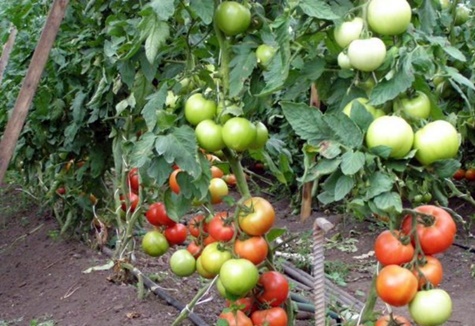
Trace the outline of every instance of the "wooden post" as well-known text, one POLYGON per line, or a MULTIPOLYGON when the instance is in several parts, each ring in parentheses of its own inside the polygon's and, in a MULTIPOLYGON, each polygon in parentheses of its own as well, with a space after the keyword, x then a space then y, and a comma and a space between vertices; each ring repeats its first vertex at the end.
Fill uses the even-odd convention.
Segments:
POLYGON ((17 29, 12 25, 11 29, 10 30, 10 34, 8 39, 4 46, 0 60, 0 84, 2 83, 3 79, 3 74, 6 68, 7 64, 9 60, 10 54, 13 48, 13 47, 17 33, 17 29))
POLYGON ((11 116, 8 122, 2 139, 0 143, 0 184, 2 184, 4 177, 18 140, 20 134, 26 119, 27 114, 30 107, 50 52, 55 40, 65 13, 69 0, 55 0, 49 13, 39 40, 29 66, 11 116))

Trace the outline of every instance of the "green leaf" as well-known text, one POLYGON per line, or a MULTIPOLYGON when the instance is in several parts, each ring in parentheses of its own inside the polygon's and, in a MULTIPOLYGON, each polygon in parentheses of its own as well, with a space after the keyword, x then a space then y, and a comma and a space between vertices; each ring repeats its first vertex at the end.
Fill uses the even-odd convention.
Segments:
POLYGON ((411 87, 413 82, 415 79, 411 64, 409 61, 403 67, 396 72, 392 78, 388 80, 386 79, 383 80, 375 86, 371 93, 370 104, 377 106, 385 103, 397 97, 400 93, 404 92, 411 87))
POLYGON ((322 141, 319 145, 319 151, 322 156, 328 159, 332 159, 340 155, 341 151, 340 144, 334 141, 322 141))
POLYGON ((445 160, 440 160, 433 163, 432 166, 434 169, 434 173, 438 175, 441 178, 451 178, 454 174, 461 166, 461 164, 458 160, 454 159, 449 159, 445 160))
POLYGON ((190 3, 190 7, 192 11, 196 13, 199 18, 207 25, 208 25, 212 22, 214 13, 214 1, 212 0, 191 0, 190 3))
POLYGON ((164 45, 166 41, 169 36, 169 27, 167 23, 162 21, 154 21, 153 27, 151 27, 150 33, 146 39, 145 44, 145 50, 146 56, 149 62, 152 63, 154 62, 157 55, 160 47, 164 45))
POLYGON ((337 170, 341 162, 341 159, 320 159, 317 164, 315 169, 318 174, 323 175, 327 175, 332 173, 337 170))
POLYGON ((177 222, 190 210, 191 204, 190 200, 183 196, 177 195, 170 190, 172 189, 167 189, 164 194, 164 203, 166 207, 166 211, 168 216, 173 220, 177 222))
POLYGON ((334 197, 336 202, 337 201, 341 200, 344 198, 349 194, 354 187, 355 186, 355 182, 353 178, 349 176, 345 175, 342 175, 338 180, 336 184, 334 197))
POLYGON ((300 0, 299 6, 304 13, 309 16, 312 17, 325 20, 335 20, 341 18, 333 12, 331 7, 327 3, 326 1, 318 0, 300 0))
POLYGON ((378 209, 388 212, 390 212, 394 211, 398 213, 402 212, 402 203, 401 198, 399 194, 395 192, 384 192, 373 199, 374 204, 375 204, 378 209))
POLYGON ((138 167, 142 167, 149 159, 149 157, 152 152, 156 138, 157 136, 151 132, 147 132, 141 136, 139 140, 135 142, 130 158, 131 162, 131 165, 138 167))
POLYGON ((151 0, 150 5, 160 20, 166 21, 167 20, 174 14, 175 9, 174 0, 151 0))
POLYGON ((355 122, 362 131, 366 131, 371 123, 373 122, 374 118, 372 114, 366 110, 366 109, 363 104, 358 101, 353 101, 352 106, 350 113, 350 115, 351 119, 355 122))
POLYGON ((463 85, 473 90, 475 90, 475 88, 474 83, 458 72, 458 70, 454 68, 450 67, 446 67, 447 72, 452 79, 458 84, 463 85))
POLYGON ((362 152, 358 152, 348 151, 342 156, 341 169, 343 174, 348 175, 352 175, 356 173, 362 169, 365 163, 365 156, 362 152))
POLYGON ((304 78, 309 80, 310 81, 316 80, 321 77, 321 76, 325 70, 325 66, 326 62, 322 57, 317 57, 307 62, 306 61, 301 71, 301 73, 300 78, 304 78))
POLYGON ((349 117, 342 113, 335 114, 328 114, 323 116, 323 118, 326 123, 331 129, 333 133, 332 137, 330 139, 338 140, 340 143, 353 148, 357 148, 361 146, 364 139, 364 135, 355 123, 349 117))
POLYGON ((369 179, 369 186, 366 192, 366 196, 365 196, 367 200, 371 199, 383 193, 391 191, 393 187, 394 182, 392 178, 388 175, 382 172, 378 171, 371 175, 369 179))
POLYGON ((433 30, 437 23, 437 13, 433 5, 433 1, 429 0, 424 0, 424 4, 420 7, 417 13, 419 17, 421 29, 425 32, 429 34, 433 34, 433 30))
POLYGON ((172 132, 166 135, 157 137, 155 145, 155 149, 158 155, 162 155, 169 164, 176 163, 182 169, 186 171, 195 178, 198 178, 202 171, 200 166, 197 161, 196 157, 198 149, 195 134, 193 129, 187 126, 184 126, 172 129, 172 132))
POLYGON ((172 169, 171 164, 166 161, 163 156, 157 156, 153 157, 150 165, 147 170, 147 174, 157 182, 158 186, 160 186, 164 185, 168 180, 169 176, 172 171, 172 169))
POLYGON ((268 232, 267 232, 265 236, 268 242, 271 243, 278 238, 284 235, 287 231, 286 229, 282 228, 273 228, 268 232))
POLYGON ((246 81, 251 74, 257 63, 256 57, 254 51, 252 51, 250 47, 246 45, 242 45, 234 48, 236 53, 233 59, 230 64, 231 68, 230 75, 230 88, 229 93, 230 97, 236 97, 240 93, 244 86, 246 81))
POLYGON ((167 94, 167 85, 165 82, 158 91, 154 93, 147 97, 147 102, 142 110, 142 115, 146 123, 148 130, 150 131, 154 129, 156 125, 157 121, 157 111, 163 109, 166 100, 167 94))

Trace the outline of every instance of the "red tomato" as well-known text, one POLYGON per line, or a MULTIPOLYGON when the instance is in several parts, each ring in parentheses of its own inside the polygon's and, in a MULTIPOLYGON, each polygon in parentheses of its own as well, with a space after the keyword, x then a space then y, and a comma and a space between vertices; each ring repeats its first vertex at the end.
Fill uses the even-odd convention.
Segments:
POLYGON ((138 194, 139 190, 139 185, 140 187, 139 181, 139 177, 138 168, 133 168, 129 171, 128 175, 128 178, 129 186, 132 192, 138 194))
POLYGON ((273 307, 269 309, 255 311, 251 315, 251 319, 254 325, 255 326, 287 326, 288 320, 287 313, 283 308, 279 307, 273 307))
POLYGON ((226 174, 228 175, 223 175, 222 179, 229 185, 227 186, 235 186, 237 182, 234 174, 226 174))
MULTIPOLYGON (((444 251, 452 245, 457 230, 455 222, 449 213, 442 208, 432 205, 422 205, 414 209, 416 211, 429 216, 417 216, 417 223, 416 228, 421 247, 424 253, 428 255, 439 253, 444 251)), ((411 231, 412 227, 412 215, 406 215, 402 224, 402 229, 405 234, 412 234, 413 242, 414 244, 414 236, 411 231)))
POLYGON ((187 247, 188 252, 189 252, 196 258, 198 258, 200 256, 202 249, 202 247, 198 245, 195 241, 191 241, 187 247))
POLYGON ((209 222, 208 227, 208 234, 218 241, 226 242, 231 240, 234 237, 235 229, 232 216, 230 217, 227 212, 219 212, 214 215, 213 219, 209 222))
POLYGON ((241 310, 236 310, 238 311, 232 311, 222 312, 219 316, 219 320, 226 320, 228 324, 228 326, 253 326, 253 323, 250 318, 245 315, 241 310))
POLYGON ((176 222, 168 217, 165 205, 161 202, 158 202, 151 204, 145 215, 149 223, 155 226, 163 226, 170 227, 176 224, 176 222))
POLYGON ((275 212, 273 206, 265 199, 261 197, 253 197, 243 202, 244 208, 241 209, 239 217, 239 223, 240 227, 243 231, 249 235, 259 236, 264 234, 271 229, 274 223, 275 219, 275 212))
POLYGON ((438 259, 432 256, 425 256, 424 259, 425 260, 421 266, 414 267, 413 271, 414 275, 418 278, 418 286, 419 290, 422 289, 425 284, 429 283, 436 287, 439 285, 442 280, 443 276, 443 269, 442 265, 438 259))
POLYGON ((256 303, 254 298, 252 297, 244 297, 238 299, 234 301, 226 300, 226 307, 234 307, 239 310, 243 311, 246 315, 249 315, 257 309, 256 303))
POLYGON ((376 280, 376 291, 381 300, 388 304, 396 307, 400 307, 406 305, 412 300, 416 293, 418 288, 418 281, 412 272, 407 269, 397 265, 387 265, 380 270, 376 280))
POLYGON ((66 193, 66 188, 64 187, 58 187, 56 191, 56 193, 60 196, 65 195, 66 193))
POLYGON ((217 242, 217 240, 210 235, 208 235, 203 241, 203 245, 206 246, 215 242, 217 242))
POLYGON ((454 173, 453 178, 456 180, 461 180, 465 178, 466 172, 464 169, 461 168, 459 169, 454 173))
POLYGON ((375 241, 374 246, 375 255, 377 260, 383 265, 389 265, 393 264, 400 265, 411 261, 414 255, 414 248, 410 241, 411 240, 400 231, 394 231, 386 230, 379 234, 375 241), (401 239, 401 235, 403 236, 401 239))
MULTIPOLYGON (((130 204, 130 211, 133 212, 134 212, 139 202, 139 196, 132 192, 131 191, 128 195, 128 199, 130 204)), ((128 208, 127 205, 125 198, 122 194, 120 197, 121 205, 121 207, 123 211, 127 211, 128 208)))
POLYGON ((177 223, 172 226, 168 227, 164 232, 164 234, 170 245, 182 244, 186 241, 188 233, 188 229, 185 225, 180 223, 177 223))
POLYGON ((264 237, 260 236, 255 236, 243 240, 237 239, 234 244, 234 251, 238 257, 247 259, 257 265, 263 262, 266 258, 268 254, 268 248, 269 250, 268 244, 264 237))
POLYGON ((262 289, 256 296, 258 301, 272 307, 276 307, 280 305, 287 299, 289 292, 289 284, 287 278, 282 274, 276 271, 269 271, 262 274, 259 279, 258 284, 262 289))
POLYGON ((195 237, 199 237, 199 236, 202 232, 207 233, 208 233, 208 224, 205 220, 205 216, 201 214, 193 217, 192 217, 188 223, 188 229, 190 234, 195 237))
POLYGON ((173 170, 169 177, 169 185, 172 191, 177 194, 180 192, 180 188, 178 183, 176 179, 178 172, 179 174, 182 170, 178 168, 178 169, 173 170))
POLYGON ((379 318, 376 322, 374 326, 410 326, 412 325, 410 321, 404 317, 403 316, 393 315, 384 315, 379 318))
POLYGON ((475 179, 475 169, 469 168, 471 169, 467 169, 465 173, 465 179, 470 181, 474 181, 475 179))

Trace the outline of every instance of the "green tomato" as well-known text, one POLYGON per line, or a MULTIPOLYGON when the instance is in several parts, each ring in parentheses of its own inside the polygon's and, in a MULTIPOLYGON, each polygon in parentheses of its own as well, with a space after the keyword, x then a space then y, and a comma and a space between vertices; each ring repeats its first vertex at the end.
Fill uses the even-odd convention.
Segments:
POLYGON ((249 9, 243 5, 237 2, 233 1, 225 1, 220 3, 216 9, 214 18, 217 25, 220 30, 225 34, 229 36, 233 36, 245 32, 249 28, 251 21, 251 14, 249 9))
POLYGON ((449 294, 445 291, 441 289, 430 289, 432 290, 418 291, 413 299, 408 306, 410 315, 417 324, 421 326, 436 326, 443 325, 450 317, 452 313, 452 301, 449 294))
POLYGON ((417 151, 415 155, 416 159, 423 165, 428 165, 438 160, 454 158, 457 154, 460 146, 461 140, 460 136, 454 126, 448 122, 443 120, 438 120, 429 123, 415 133, 414 142, 414 147, 417 151))
POLYGON ((351 113, 353 106, 354 102, 358 102, 363 105, 367 112, 370 113, 375 119, 376 113, 376 108, 368 103, 370 99, 364 98, 356 98, 351 101, 344 107, 343 112, 345 114, 349 117, 351 117, 351 113))
POLYGON ((442 10, 446 10, 450 8, 451 6, 451 0, 439 0, 440 7, 442 10))
POLYGON ((144 236, 142 240, 142 248, 145 253, 153 257, 158 257, 166 253, 169 248, 168 242, 164 235, 160 232, 156 230, 152 230, 147 232, 144 236))
POLYGON ((170 266, 173 273, 178 276, 183 277, 189 276, 193 274, 196 269, 196 260, 193 256, 188 250, 184 249, 179 249, 173 253, 170 259, 170 266))
POLYGON ((456 8, 455 21, 455 25, 458 26, 459 26, 467 22, 470 17, 471 13, 471 10, 464 4, 458 4, 456 8))
POLYGON ((187 100, 185 104, 185 117, 188 122, 192 125, 196 125, 202 121, 208 119, 212 119, 215 117, 217 110, 217 106, 215 102, 211 100, 207 100, 201 93, 197 93, 190 96, 187 100))
POLYGON ((344 48, 350 44, 354 40, 358 39, 363 29, 364 24, 364 20, 360 17, 356 17, 349 21, 343 22, 342 24, 337 26, 334 30, 334 36, 335 40, 340 47, 344 48))
POLYGON ((367 72, 375 71, 384 61, 386 54, 386 47, 384 43, 381 39, 376 37, 373 37, 368 39, 358 39, 351 42, 348 49, 348 57, 349 57, 351 66, 356 69, 367 72))
POLYGON ((412 13, 410 5, 406 0, 393 0, 389 1, 385 0, 371 0, 367 9, 367 17, 369 26, 373 31, 382 35, 397 35, 406 31, 411 21, 412 13))
POLYGON ((213 275, 217 275, 220 270, 222 265, 228 260, 232 258, 232 255, 230 251, 219 248, 219 242, 215 242, 206 246, 203 250, 200 256, 201 260, 201 264, 204 270, 209 273, 213 275))
POLYGON ((266 68, 275 54, 276 50, 275 48, 269 45, 265 44, 262 44, 257 47, 256 52, 257 62, 261 67, 266 68))
POLYGON ((392 148, 389 157, 399 159, 404 157, 408 154, 412 147, 414 138, 414 134, 412 128, 403 118, 395 116, 382 116, 373 121, 368 128, 366 136, 366 144, 369 149, 379 146, 386 146, 392 148))
POLYGON ((222 266, 219 273, 222 284, 226 291, 237 296, 244 296, 255 287, 259 279, 259 273, 257 268, 254 263, 246 259, 231 259, 225 262, 222 266))
POLYGON ((339 67, 342 69, 351 69, 352 67, 350 61, 350 60, 347 54, 343 52, 340 52, 338 55, 337 59, 339 67))
POLYGON ((429 117, 431 110, 431 105, 429 97, 424 93, 418 90, 415 97, 411 98, 404 98, 400 100, 399 107, 396 100, 394 109, 401 109, 405 116, 406 117, 413 120, 426 119, 429 117))
POLYGON ((222 131, 222 126, 217 124, 212 120, 203 120, 197 125, 195 129, 195 133, 199 146, 207 151, 212 152, 218 151, 225 147, 225 144, 223 140, 222 131))
POLYGON ((223 127, 222 131, 222 135, 225 145, 229 148, 240 152, 249 149, 255 140, 257 133, 257 129, 255 125, 251 123, 248 119, 241 117, 233 117, 226 122, 223 127))
POLYGON ((269 138, 269 133, 267 127, 261 122, 257 122, 255 123, 256 129, 256 136, 253 142, 250 146, 251 149, 258 149, 263 148, 266 144, 269 138))
POLYGON ((199 275, 204 278, 209 279, 213 278, 216 276, 206 270, 205 270, 202 264, 202 259, 201 254, 196 260, 196 270, 199 275))

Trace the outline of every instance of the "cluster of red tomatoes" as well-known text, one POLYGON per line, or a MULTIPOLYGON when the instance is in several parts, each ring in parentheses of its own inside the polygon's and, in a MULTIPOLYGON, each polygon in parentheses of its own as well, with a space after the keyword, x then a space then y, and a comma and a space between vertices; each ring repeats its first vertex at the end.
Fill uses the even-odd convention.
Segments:
POLYGON ((399 230, 385 230, 375 240, 374 249, 376 258, 382 266, 376 278, 376 291, 382 301, 392 306, 399 307, 408 305, 410 315, 418 325, 440 325, 447 321, 452 311, 452 303, 449 294, 438 287, 442 280, 443 274, 442 263, 434 256, 448 249, 453 242, 456 232, 456 225, 451 215, 445 209, 432 205, 425 205, 415 208, 413 213, 406 215, 399 230))
POLYGON ((454 173, 453 178, 453 179, 458 180, 463 180, 474 181, 475 179, 475 169, 473 168, 469 168, 465 169, 461 168, 454 173))

